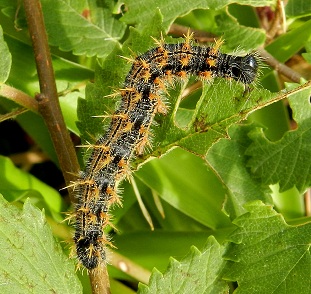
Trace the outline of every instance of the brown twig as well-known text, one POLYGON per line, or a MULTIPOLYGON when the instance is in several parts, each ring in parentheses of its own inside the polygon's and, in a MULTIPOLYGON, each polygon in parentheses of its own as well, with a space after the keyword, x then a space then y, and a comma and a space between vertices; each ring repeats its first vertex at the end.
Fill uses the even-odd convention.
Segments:
POLYGON ((89 272, 90 279, 92 291, 93 294, 110 294, 110 287, 109 278, 106 265, 102 264, 100 266, 90 271, 89 272))
POLYGON ((263 48, 259 48, 257 51, 263 59, 265 63, 266 63, 272 67, 279 73, 285 76, 294 82, 299 83, 300 83, 300 79, 303 77, 300 74, 293 70, 289 67, 285 65, 286 64, 280 62, 276 59, 269 53, 264 49, 263 48))
MULTIPOLYGON (((34 51, 35 58, 39 80, 41 93, 36 96, 39 112, 42 116, 50 133, 59 161, 60 166, 67 185, 76 179, 75 174, 78 174, 79 166, 74 148, 62 116, 59 103, 50 53, 48 45, 41 7, 39 0, 24 0, 24 6, 34 51)), ((93 293, 109 293, 110 289, 108 276, 105 268, 103 269, 90 271, 90 276, 93 293)), ((71 191, 69 191, 72 201, 75 201, 71 191)))
POLYGON ((151 274, 151 272, 146 269, 135 263, 131 260, 120 254, 114 251, 110 250, 109 253, 110 257, 110 264, 116 268, 137 280, 143 283, 148 284, 149 279, 151 274))
POLYGON ((190 95, 197 90, 201 88, 202 88, 202 81, 198 81, 193 84, 192 84, 184 90, 181 94, 181 98, 182 100, 186 98, 186 97, 190 95))
MULTIPOLYGON (((24 4, 31 38, 33 46, 40 87, 40 93, 35 97, 38 103, 38 109, 44 120, 50 133, 59 161, 60 166, 67 185, 75 179, 74 174, 77 174, 79 170, 79 165, 75 153, 75 151, 61 113, 52 65, 52 62, 49 50, 41 8, 39 0, 24 0, 24 4)), ((70 197, 73 201, 74 197, 70 197)))
POLYGON ((3 115, 0 115, 0 123, 6 120, 7 120, 17 117, 19 115, 24 113, 28 111, 26 108, 21 108, 17 109, 3 115))
POLYGON ((16 165, 20 166, 21 169, 25 171, 29 171, 34 164, 41 163, 46 161, 50 159, 41 151, 37 150, 31 150, 24 152, 20 153, 16 153, 9 156, 13 163, 16 165))
POLYGON ((0 94, 1 96, 11 100, 27 109, 37 113, 38 111, 38 105, 37 101, 23 92, 8 85, 4 84, 3 83, 0 87, 0 94))

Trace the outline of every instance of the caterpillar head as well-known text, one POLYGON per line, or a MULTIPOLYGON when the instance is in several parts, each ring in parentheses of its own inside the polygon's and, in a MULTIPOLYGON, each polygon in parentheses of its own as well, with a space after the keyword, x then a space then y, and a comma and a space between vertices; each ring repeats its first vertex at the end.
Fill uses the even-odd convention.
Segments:
POLYGON ((228 69, 229 77, 230 77, 245 84, 251 84, 255 79, 257 74, 258 68, 258 62, 254 54, 247 54, 247 55, 243 57, 235 56, 231 56, 231 57, 228 62, 228 69))

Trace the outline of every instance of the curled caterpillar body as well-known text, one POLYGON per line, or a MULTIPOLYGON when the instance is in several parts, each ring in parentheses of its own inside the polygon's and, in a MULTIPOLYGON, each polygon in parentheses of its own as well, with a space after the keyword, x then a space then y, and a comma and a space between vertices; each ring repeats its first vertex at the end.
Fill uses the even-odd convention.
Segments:
POLYGON ((195 75, 203 79, 218 77, 232 78, 245 84, 253 83, 257 73, 258 65, 255 55, 249 54, 243 57, 228 55, 220 53, 217 47, 191 46, 187 40, 185 43, 175 44, 162 44, 158 47, 150 50, 135 59, 120 92, 122 99, 119 107, 114 114, 106 134, 98 140, 87 162, 86 167, 79 180, 75 183, 77 187, 76 224, 76 230, 74 238, 77 255, 81 263, 88 269, 93 269, 106 260, 105 245, 110 242, 105 235, 104 228, 109 222, 109 207, 120 200, 117 195, 117 183, 123 179, 129 168, 129 162, 134 152, 141 153, 146 143, 150 127, 155 113, 166 113, 165 103, 161 100, 161 94, 165 89, 165 81, 175 78, 182 78, 188 75, 195 75))

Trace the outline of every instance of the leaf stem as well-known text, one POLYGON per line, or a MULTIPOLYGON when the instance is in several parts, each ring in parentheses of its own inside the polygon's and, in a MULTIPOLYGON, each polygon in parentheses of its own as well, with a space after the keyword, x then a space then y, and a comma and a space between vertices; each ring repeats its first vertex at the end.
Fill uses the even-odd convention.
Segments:
MULTIPOLYGON (((60 166, 67 185, 68 187, 72 181, 76 180, 76 176, 80 169, 76 155, 75 150, 66 127, 61 111, 59 103, 50 53, 41 8, 40 0, 24 0, 24 6, 34 51, 35 58, 40 86, 40 94, 36 95, 36 99, 38 102, 38 109, 44 120, 50 133, 59 161, 60 166)), ((90 277, 93 293, 110 293, 110 289, 108 276, 105 265, 101 270, 90 271, 90 277)), ((71 200, 74 202, 73 191, 69 191, 71 200)))

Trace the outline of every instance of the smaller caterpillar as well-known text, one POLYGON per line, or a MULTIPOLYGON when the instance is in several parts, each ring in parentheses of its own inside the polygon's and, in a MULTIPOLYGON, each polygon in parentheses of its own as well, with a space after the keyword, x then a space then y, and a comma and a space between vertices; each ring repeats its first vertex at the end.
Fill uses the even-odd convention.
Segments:
POLYGON ((89 270, 96 268, 106 260, 105 246, 110 243, 103 230, 110 222, 109 207, 120 202, 117 191, 117 185, 129 171, 129 162, 134 152, 141 154, 148 141, 148 136, 153 118, 157 113, 165 114, 167 110, 165 103, 161 100, 161 95, 165 90, 166 82, 177 78, 182 79, 190 75, 194 75, 204 80, 209 80, 215 77, 231 78, 247 85, 255 80, 258 68, 258 62, 255 54, 248 54, 244 57, 222 54, 219 50, 220 42, 213 47, 195 46, 190 43, 191 36, 186 36, 186 42, 177 44, 167 44, 159 41, 158 46, 137 57, 133 62, 131 69, 125 79, 124 86, 120 91, 121 99, 120 106, 112 116, 110 125, 105 135, 100 138, 93 147, 92 153, 87 161, 85 170, 80 174, 80 178, 75 182, 77 202, 76 209, 76 219, 74 240, 79 261, 89 270))

